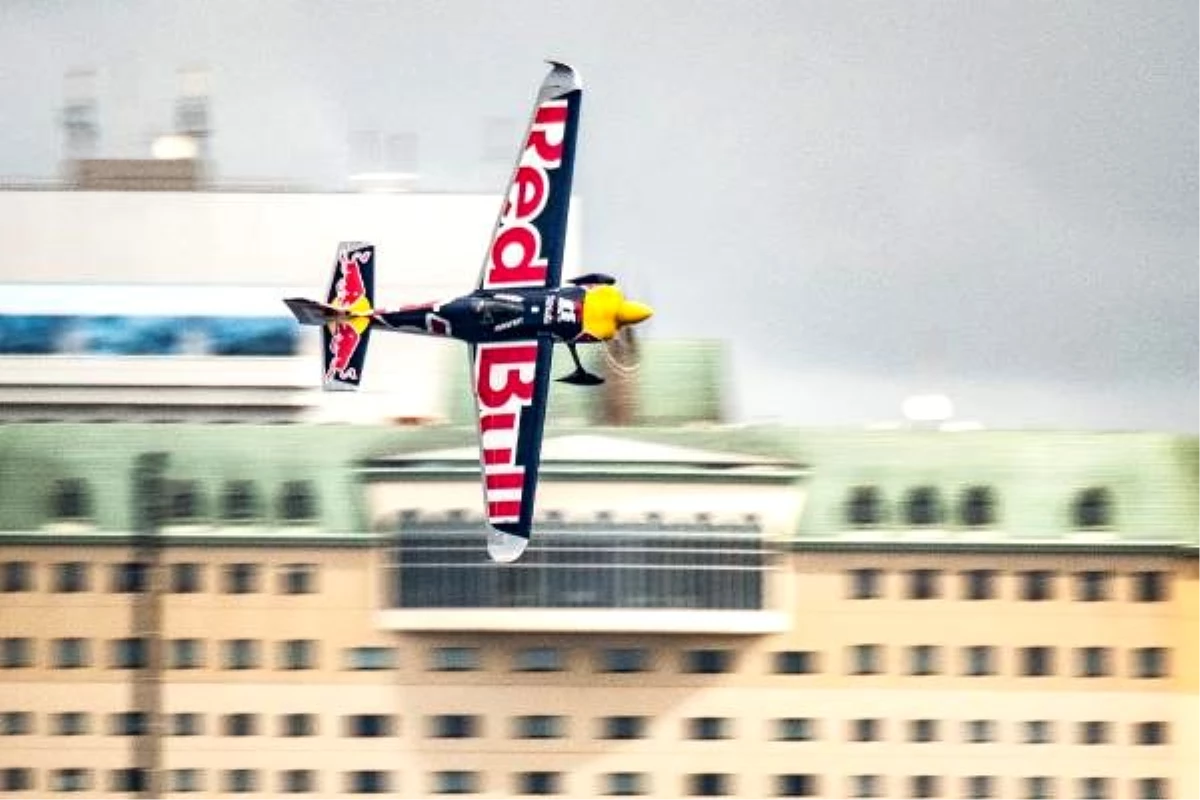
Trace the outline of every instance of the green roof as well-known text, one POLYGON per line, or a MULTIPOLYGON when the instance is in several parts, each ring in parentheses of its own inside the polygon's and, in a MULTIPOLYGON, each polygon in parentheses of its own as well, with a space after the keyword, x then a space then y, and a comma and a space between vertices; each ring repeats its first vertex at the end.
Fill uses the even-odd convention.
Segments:
MULTIPOLYGON (((846 523, 846 500, 854 486, 878 486, 887 513, 876 533, 909 543, 913 530, 902 522, 906 494, 918 486, 934 487, 948 506, 953 506, 966 486, 990 486, 996 494, 997 522, 990 528, 969 531, 970 542, 1019 546, 1079 542, 1071 506, 1081 490, 1100 486, 1109 492, 1114 510, 1113 524, 1103 530, 1095 545, 1196 548, 1198 537, 1198 445, 1195 437, 1150 433, 1104 433, 973 431, 965 432, 813 430, 782 426, 729 427, 710 425, 616 428, 551 425, 546 435, 587 434, 778 459, 798 466, 796 489, 807 496, 793 536, 797 546, 850 542, 860 533, 846 523)), ((76 477, 87 482, 92 498, 91 520, 96 531, 127 532, 134 528, 130 485, 135 461, 140 453, 160 451, 170 454, 167 477, 195 480, 213 510, 227 481, 252 480, 267 512, 259 529, 278 525, 276 498, 286 481, 308 480, 315 490, 319 517, 311 526, 330 536, 367 533, 362 465, 397 454, 470 446, 475 442, 474 428, 462 425, 405 428, 354 425, 50 424, 0 424, 0 531, 34 533, 53 520, 51 497, 56 480, 76 477)), ((947 543, 967 541, 952 522, 947 543)))

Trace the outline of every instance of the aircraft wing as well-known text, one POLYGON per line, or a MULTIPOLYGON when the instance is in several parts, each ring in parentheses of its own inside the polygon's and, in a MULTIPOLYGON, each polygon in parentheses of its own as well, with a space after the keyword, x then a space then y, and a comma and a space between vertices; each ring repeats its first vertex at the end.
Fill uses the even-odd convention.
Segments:
POLYGON ((477 404, 484 501, 488 522, 493 529, 488 540, 489 555, 496 561, 509 562, 516 560, 526 548, 531 531, 550 376, 553 340, 548 333, 533 339, 477 344, 472 351, 472 384, 477 404))
POLYGON ((582 87, 577 73, 569 66, 551 61, 552 68, 541 85, 530 122, 522 142, 516 165, 505 192, 499 217, 477 284, 476 289, 553 288, 560 284, 582 93, 582 87))

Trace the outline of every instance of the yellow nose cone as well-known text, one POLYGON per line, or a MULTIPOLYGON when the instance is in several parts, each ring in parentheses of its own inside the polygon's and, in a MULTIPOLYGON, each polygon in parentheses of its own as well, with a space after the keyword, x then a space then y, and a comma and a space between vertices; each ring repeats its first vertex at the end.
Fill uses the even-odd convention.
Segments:
POLYGON ((636 301, 628 300, 622 300, 617 310, 616 319, 619 325, 627 325, 636 324, 641 322, 653 315, 653 310, 650 306, 636 301))

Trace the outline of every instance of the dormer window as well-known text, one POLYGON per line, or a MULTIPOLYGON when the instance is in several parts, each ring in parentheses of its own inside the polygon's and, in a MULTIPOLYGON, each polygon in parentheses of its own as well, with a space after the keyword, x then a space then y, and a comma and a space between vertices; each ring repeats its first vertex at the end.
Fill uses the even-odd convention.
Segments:
POLYGON ((254 489, 253 482, 248 480, 229 481, 225 486, 222 502, 223 506, 223 518, 228 521, 245 521, 255 518, 259 515, 257 498, 254 489))
POLYGON ((962 497, 960 511, 961 524, 968 527, 985 527, 995 524, 996 511, 995 493, 990 486, 974 486, 966 489, 962 497))
POLYGON ((882 498, 880 490, 874 486, 858 486, 852 488, 847 502, 846 515, 850 525, 858 527, 867 527, 881 524, 883 519, 882 498))
POLYGON ((906 505, 906 520, 910 525, 919 526, 927 526, 939 524, 942 520, 942 510, 937 488, 925 486, 912 489, 909 494, 906 505))
POLYGON ((168 492, 168 515, 171 520, 179 522, 193 521, 203 515, 202 502, 198 485, 196 481, 188 480, 176 480, 170 482, 168 492))
POLYGON ((57 520, 79 520, 91 517, 92 509, 91 497, 85 480, 77 478, 69 478, 56 480, 52 494, 51 505, 51 513, 57 520))
POLYGON ((1081 491, 1076 498, 1074 508, 1074 522, 1076 527, 1082 529, 1091 529, 1108 527, 1112 524, 1113 506, 1110 492, 1106 489, 1101 487, 1093 487, 1081 491))
POLYGON ((285 482, 280 498, 280 516, 287 522, 304 522, 314 520, 317 515, 316 503, 311 483, 303 480, 285 482))

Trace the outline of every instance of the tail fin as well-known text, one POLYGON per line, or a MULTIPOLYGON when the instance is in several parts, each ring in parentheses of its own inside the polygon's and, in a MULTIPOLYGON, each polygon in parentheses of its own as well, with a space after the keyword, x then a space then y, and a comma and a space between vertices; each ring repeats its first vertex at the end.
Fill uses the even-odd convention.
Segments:
POLYGON ((301 324, 322 325, 323 384, 326 389, 356 389, 362 379, 373 311, 374 267, 374 245, 348 241, 339 245, 332 278, 324 303, 301 298, 288 298, 285 302, 301 324))

